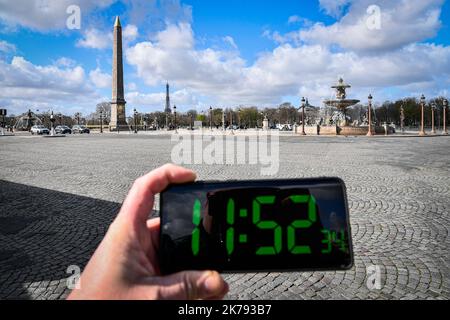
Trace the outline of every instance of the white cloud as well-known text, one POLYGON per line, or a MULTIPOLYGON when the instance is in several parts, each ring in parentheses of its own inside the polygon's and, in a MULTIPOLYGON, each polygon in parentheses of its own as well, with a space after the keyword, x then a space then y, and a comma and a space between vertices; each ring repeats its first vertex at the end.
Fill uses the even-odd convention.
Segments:
POLYGON ((85 33, 83 39, 79 39, 76 44, 79 47, 89 48, 96 49, 104 49, 112 46, 113 41, 113 37, 112 33, 105 33, 97 29, 93 28, 94 29, 88 29, 85 33))
POLYGON ((321 23, 317 23, 311 28, 300 30, 295 34, 289 36, 298 40, 316 44, 327 45, 338 44, 342 49, 364 52, 376 52, 399 49, 409 44, 425 40, 435 36, 441 25, 440 16, 443 0, 417 0, 383 1, 364 0, 354 1, 320 1, 329 12, 335 4, 339 9, 343 4, 351 3, 347 14, 334 24, 327 26, 321 23), (374 15, 366 12, 369 6, 374 4, 380 7, 381 28, 369 28, 367 22, 374 15))
POLYGON ((262 36, 279 44, 283 44, 289 42, 293 40, 295 41, 297 37, 296 33, 290 33, 283 35, 276 31, 265 30, 262 35, 262 36), (292 35, 295 34, 294 38, 293 39, 292 35))
POLYGON ((77 65, 75 64, 77 64, 75 60, 65 57, 61 57, 55 61, 55 65, 57 66, 64 67, 72 67, 77 65))
POLYGON ((290 16, 288 19, 288 24, 292 24, 297 23, 301 21, 301 17, 297 15, 292 15, 294 16, 290 16))
POLYGON ((126 84, 126 88, 130 91, 136 91, 138 87, 136 83, 132 82, 126 84))
POLYGON ((224 38, 223 36, 223 41, 227 43, 234 49, 238 49, 238 48, 234 40, 231 36, 225 36, 224 38))
POLYGON ((323 10, 328 14, 334 17, 338 17, 342 14, 344 9, 348 4, 352 2, 352 0, 319 0, 320 5, 323 10))
POLYGON ((192 23, 192 7, 181 3, 180 0, 166 0, 162 1, 148 0, 122 0, 127 6, 127 14, 130 18, 130 22, 140 26, 145 25, 147 30, 152 26, 160 24, 161 27, 166 23, 192 23))
POLYGON ((231 85, 239 80, 239 75, 234 72, 244 66, 244 61, 235 55, 228 52, 217 51, 210 49, 202 50, 198 51, 194 49, 194 41, 192 29, 186 24, 181 24, 177 26, 173 25, 168 26, 166 30, 162 31, 155 36, 156 42, 141 42, 126 50, 126 58, 129 64, 136 66, 138 74, 148 85, 154 85, 167 80, 178 82, 178 81, 188 88, 203 89, 212 89, 223 86, 231 85))
POLYGON ((65 10, 71 5, 78 5, 81 9, 82 17, 86 17, 90 12, 96 8, 103 8, 112 4, 116 0, 99 0, 95 1, 89 0, 37 0, 33 1, 27 0, 0 0, 0 21, 8 26, 13 27, 20 26, 39 31, 45 31, 62 29, 66 28, 66 21, 69 16, 65 10))
POLYGON ((133 42, 137 38, 139 34, 137 26, 132 24, 127 24, 123 30, 123 38, 125 42, 133 42))
POLYGON ((17 50, 15 45, 3 40, 0 40, 0 52, 9 53, 13 53, 17 50))
MULTIPOLYGON (((145 94, 137 91, 133 91, 125 95, 128 104, 139 107, 150 107, 154 109, 162 111, 164 110, 165 97, 165 92, 153 93, 145 94)), ((177 106, 178 110, 183 110, 188 108, 194 106, 198 105, 198 101, 196 97, 192 93, 185 89, 184 89, 173 92, 170 96, 171 100, 171 104, 177 106)))
POLYGON ((89 77, 92 83, 98 88, 111 88, 112 82, 112 78, 110 74, 102 73, 100 69, 96 68, 97 69, 93 70, 89 73, 89 77))
POLYGON ((155 40, 159 47, 166 49, 191 49, 194 44, 194 37, 193 32, 190 25, 186 23, 180 23, 179 25, 175 25, 171 24, 164 30, 157 33, 155 40))
POLYGON ((303 44, 296 46, 286 43, 279 46, 272 51, 261 55, 253 64, 249 65, 233 51, 220 51, 211 49, 199 50, 195 49, 194 33, 188 24, 169 25, 157 35, 154 42, 140 42, 126 51, 126 58, 129 64, 136 67, 137 73, 148 85, 160 84, 167 80, 179 87, 183 87, 198 96, 210 97, 213 102, 229 105, 238 104, 255 104, 264 105, 280 103, 284 97, 304 95, 310 97, 310 101, 319 104, 322 99, 330 97, 334 92, 329 88, 341 75, 354 86, 351 94, 361 99, 365 99, 369 91, 373 92, 388 87, 395 87, 400 91, 415 83, 431 83, 428 93, 433 94, 449 84, 450 64, 450 47, 427 44, 412 44, 393 51, 382 52, 377 55, 367 55, 352 51, 336 52, 327 46, 303 44))
MULTIPOLYGON (((113 34, 111 31, 105 32, 95 28, 90 28, 85 31, 82 39, 77 40, 76 46, 81 47, 95 49, 102 49, 111 48, 113 43, 113 34)), ((127 46, 129 42, 135 41, 139 34, 137 26, 130 24, 123 27, 122 33, 123 45, 127 46)))
POLYGON ((81 66, 65 67, 54 65, 41 66, 33 64, 22 57, 15 56, 10 63, 0 60, 0 95, 1 104, 14 112, 22 112, 33 106, 59 107, 63 108, 76 106, 80 108, 94 103, 99 98, 94 89, 87 84, 85 72, 81 66))
MULTIPOLYGON (((450 84, 450 46, 421 43, 435 34, 440 28, 439 16, 443 0, 431 0, 371 1, 367 0, 321 1, 322 8, 330 14, 344 16, 331 26, 316 24, 310 27, 298 16, 291 17, 291 23, 302 22, 302 29, 284 35, 274 31, 267 31, 263 34, 279 43, 272 51, 260 53, 256 61, 250 64, 241 57, 234 39, 228 36, 221 39, 231 45, 226 49, 197 49, 194 32, 189 23, 189 9, 175 0, 171 17, 184 16, 181 23, 168 23, 164 29, 156 33, 147 41, 136 43, 125 49, 125 60, 136 69, 137 74, 148 86, 158 85, 168 81, 177 88, 185 88, 172 93, 172 102, 178 106, 199 106, 205 103, 204 98, 213 104, 229 106, 242 104, 275 105, 292 96, 308 96, 312 104, 319 105, 322 99, 331 97, 333 90, 329 87, 341 76, 353 86, 348 96, 364 100, 371 91, 379 101, 395 93, 398 97, 424 93, 429 97, 448 91, 450 84), (382 11, 382 29, 369 31, 365 23, 367 5, 377 3, 382 11)), ((80 105, 94 105, 99 96, 95 88, 109 88, 112 76, 104 73, 98 68, 88 73, 74 61, 63 57, 49 66, 36 66, 20 57, 15 57, 10 64, 0 60, 0 88, 0 103, 20 106, 32 103, 80 105)), ((124 81, 127 86, 126 98, 129 104, 155 107, 162 109, 166 93, 140 93, 135 83, 127 83, 127 74, 124 81)), ((78 46, 102 49, 111 47, 113 34, 102 32, 96 28, 87 28, 78 46)), ((124 43, 136 41, 143 27, 136 22, 124 26, 124 43)), ((35 13, 23 14, 32 20, 23 22, 27 27, 46 30, 52 26, 32 19, 35 13)), ((132 11, 137 14, 144 7, 157 5, 152 1, 124 0, 135 5, 132 11)), ((2 8, 10 9, 10 5, 0 0, 0 18, 4 21, 2 8)), ((143 17, 148 18, 148 12, 142 12, 143 17)), ((10 49, 7 42, 4 47, 10 49)))

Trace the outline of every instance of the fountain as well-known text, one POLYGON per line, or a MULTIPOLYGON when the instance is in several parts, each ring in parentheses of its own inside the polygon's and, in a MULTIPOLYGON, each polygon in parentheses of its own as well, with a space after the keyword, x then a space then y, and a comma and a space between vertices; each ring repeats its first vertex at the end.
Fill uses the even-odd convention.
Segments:
POLYGON ((42 123, 41 119, 40 119, 30 110, 26 113, 17 120, 14 126, 14 129, 17 130, 25 131, 29 131, 33 125, 41 125, 42 123))
POLYGON ((361 100, 349 99, 346 98, 346 89, 351 88, 351 86, 345 83, 341 77, 337 84, 331 87, 336 90, 336 99, 326 100, 324 102, 325 105, 337 108, 338 110, 333 116, 334 120, 338 125, 343 127, 348 125, 348 120, 346 112, 347 108, 357 104, 361 100))
POLYGON ((336 95, 335 99, 325 100, 324 103, 327 107, 332 107, 338 109, 330 116, 332 124, 333 122, 333 127, 325 126, 320 128, 320 133, 323 134, 346 135, 366 135, 368 131, 368 127, 364 126, 350 125, 351 119, 347 114, 347 109, 350 107, 355 105, 360 102, 360 100, 352 99, 347 99, 346 93, 346 89, 351 88, 351 86, 345 83, 341 77, 337 84, 331 87, 336 90, 336 95))

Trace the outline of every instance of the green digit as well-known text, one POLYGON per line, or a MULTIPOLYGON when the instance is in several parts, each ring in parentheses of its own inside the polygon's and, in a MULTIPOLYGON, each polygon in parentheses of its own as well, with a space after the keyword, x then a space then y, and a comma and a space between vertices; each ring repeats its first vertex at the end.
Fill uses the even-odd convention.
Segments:
POLYGON ((345 253, 349 252, 348 251, 346 237, 345 231, 343 230, 341 230, 340 233, 340 244, 339 249, 345 253))
POLYGON ((200 200, 197 199, 194 203, 193 208, 193 223, 195 227, 192 233, 192 238, 191 245, 192 251, 194 256, 197 256, 199 252, 200 236, 200 231, 199 227, 201 220, 201 204, 200 200))
POLYGON ((323 254, 327 254, 331 253, 332 249, 332 239, 330 231, 326 229, 324 229, 321 231, 324 235, 324 238, 321 242, 327 246, 327 248, 326 249, 322 249, 321 251, 323 254))
POLYGON ((261 221, 261 204, 273 204, 275 201, 275 196, 260 196, 253 200, 253 222, 258 228, 263 229, 270 229, 274 230, 274 246, 264 246, 259 248, 256 252, 257 255, 273 255, 277 254, 281 251, 282 245, 282 231, 281 227, 274 221, 261 221))
POLYGON ((228 254, 229 255, 233 254, 234 248, 234 229, 232 226, 234 224, 234 220, 235 204, 234 199, 230 198, 227 205, 227 222, 230 226, 227 230, 226 235, 226 246, 228 254))
POLYGON ((295 233, 296 229, 305 229, 310 227, 315 222, 317 218, 316 205, 316 201, 313 196, 305 195, 295 195, 289 197, 291 201, 298 204, 303 203, 308 203, 308 219, 297 220, 293 221, 291 225, 287 227, 288 239, 288 248, 292 254, 310 254, 311 250, 310 246, 295 246, 295 233))

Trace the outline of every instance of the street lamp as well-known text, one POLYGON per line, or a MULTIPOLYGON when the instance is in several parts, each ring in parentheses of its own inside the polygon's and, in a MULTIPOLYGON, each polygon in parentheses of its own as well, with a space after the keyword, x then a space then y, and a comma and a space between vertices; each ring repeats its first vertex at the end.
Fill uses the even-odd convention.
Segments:
POLYGON ((103 133, 103 110, 100 110, 100 133, 103 133))
POLYGON ((223 109, 222 116, 222 128, 225 133, 226 128, 225 125, 225 109, 223 109))
POLYGON ((372 100, 373 98, 371 94, 369 94, 368 99, 368 118, 369 126, 367 136, 373 136, 372 129, 372 124, 371 115, 372 111, 371 110, 372 104, 372 100))
POLYGON ((209 109, 210 113, 210 129, 212 132, 212 107, 211 105, 209 109))
POLYGON ((177 108, 175 105, 174 108, 174 121, 175 133, 177 133, 177 120, 176 116, 177 118, 177 114, 176 110, 177 108))
POLYGON ((5 122, 5 117, 7 114, 7 110, 5 109, 0 109, 0 114, 2 117, 2 121, 1 125, 2 131, 2 135, 6 135, 4 134, 5 122))
POLYGON ((432 128, 431 132, 432 134, 436 134, 435 125, 435 114, 436 104, 434 102, 431 104, 432 118, 432 128))
POLYGON ((233 128, 233 109, 230 109, 230 124, 232 130, 233 128))
POLYGON ((53 137, 54 133, 54 122, 57 120, 54 118, 54 114, 52 110, 50 115, 51 129, 51 134, 53 137))
POLYGON ((404 111, 404 107, 403 102, 400 108, 400 121, 401 131, 403 134, 405 130, 404 127, 405 115, 404 111))
POLYGON ((304 97, 303 96, 301 101, 302 113, 302 130, 301 135, 306 135, 305 130, 305 107, 306 101, 304 97))
POLYGON ((241 128, 241 108, 238 108, 237 112, 238 122, 238 130, 242 129, 241 128))
POLYGON ((134 109, 134 132, 135 134, 139 133, 137 131, 137 111, 138 110, 134 109))
POLYGON ((425 136, 426 134, 424 128, 424 115, 425 101, 426 99, 423 93, 420 99, 421 109, 421 126, 419 134, 419 136, 425 136))
POLYGON ((448 106, 448 101, 449 100, 445 99, 443 101, 443 130, 442 134, 446 135, 448 134, 446 126, 446 114, 448 106))

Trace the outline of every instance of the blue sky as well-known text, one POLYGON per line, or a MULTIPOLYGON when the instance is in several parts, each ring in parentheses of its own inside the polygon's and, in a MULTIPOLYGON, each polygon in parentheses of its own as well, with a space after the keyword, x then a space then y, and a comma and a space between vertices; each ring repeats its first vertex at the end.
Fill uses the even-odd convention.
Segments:
POLYGON ((437 0, 368 1, 364 0, 277 1, 237 0, 216 1, 194 0, 101 0, 97 1, 83 0, 0 0, 0 105, 18 114, 30 108, 68 112, 92 112, 98 102, 110 100, 111 55, 112 51, 110 38, 115 15, 120 15, 124 32, 124 66, 128 112, 134 108, 144 111, 163 110, 165 80, 171 83, 172 101, 181 110, 195 108, 201 111, 210 105, 233 107, 241 105, 274 106, 286 101, 296 104, 303 95, 316 105, 333 94, 329 87, 341 76, 354 86, 348 95, 363 100, 371 92, 378 102, 424 93, 429 97, 448 94, 450 79, 449 1, 437 0), (68 5, 76 4, 81 9, 81 29, 69 30, 66 25, 68 5))

